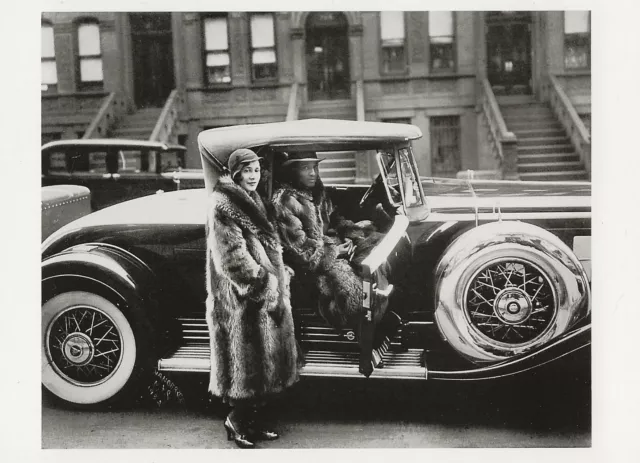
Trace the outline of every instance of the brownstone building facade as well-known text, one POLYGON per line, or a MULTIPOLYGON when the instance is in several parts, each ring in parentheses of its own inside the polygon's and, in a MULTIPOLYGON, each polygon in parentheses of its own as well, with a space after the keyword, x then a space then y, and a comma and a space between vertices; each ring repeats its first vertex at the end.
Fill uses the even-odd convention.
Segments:
MULTIPOLYGON (((42 13, 42 139, 109 137, 140 138, 179 142, 188 145, 187 167, 199 167, 196 138, 201 130, 212 127, 316 117, 413 123, 425 134, 414 146, 422 175, 453 176, 466 169, 493 171, 506 178, 587 179, 590 173, 590 13, 577 11, 521 12, 427 12, 347 12, 115 13, 42 13)), ((371 175, 371 165, 345 152, 330 176, 345 181, 364 180, 371 175)))

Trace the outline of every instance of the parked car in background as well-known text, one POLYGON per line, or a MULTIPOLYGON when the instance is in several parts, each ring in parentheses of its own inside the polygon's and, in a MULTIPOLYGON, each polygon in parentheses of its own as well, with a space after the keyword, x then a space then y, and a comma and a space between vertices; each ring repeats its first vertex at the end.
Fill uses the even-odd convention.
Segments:
POLYGON ((83 139, 53 141, 42 146, 42 186, 73 184, 87 187, 91 191, 93 211, 124 201, 154 193, 159 190, 168 191, 189 188, 199 188, 203 186, 201 169, 184 169, 186 148, 182 146, 148 141, 116 139, 83 139))
POLYGON ((354 221, 387 216, 376 227, 386 235, 362 262, 362 320, 358 331, 353 326, 338 332, 324 322, 303 294, 294 294, 292 302, 297 335, 306 360, 301 375, 425 381, 468 381, 522 375, 563 358, 575 364, 590 357, 591 327, 591 285, 589 276, 591 223, 591 183, 485 181, 420 177, 412 149, 412 141, 422 136, 418 127, 402 124, 329 120, 298 121, 211 129, 199 134, 199 148, 203 160, 205 188, 154 195, 125 202, 74 221, 50 236, 42 245, 42 382, 56 396, 73 404, 95 405, 117 400, 131 394, 145 370, 207 374, 210 369, 209 334, 205 320, 206 200, 235 148, 251 148, 264 158, 262 192, 269 197, 284 153, 314 150, 321 159, 324 153, 349 150, 374 158, 380 173, 371 185, 325 185, 341 215, 354 221), (382 304, 401 318, 399 329, 388 336, 379 336, 381 328, 371 317, 373 309, 382 304))

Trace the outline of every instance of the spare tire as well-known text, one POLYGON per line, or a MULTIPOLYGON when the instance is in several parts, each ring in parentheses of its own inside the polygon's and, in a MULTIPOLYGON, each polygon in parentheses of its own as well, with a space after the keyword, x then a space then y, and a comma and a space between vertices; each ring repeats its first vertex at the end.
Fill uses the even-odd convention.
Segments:
POLYGON ((579 320, 587 316, 590 310, 590 288, 584 268, 568 246, 550 232, 531 224, 514 221, 507 221, 481 225, 464 233, 450 245, 436 267, 436 304, 435 319, 441 333, 454 349, 473 362, 495 362, 536 349, 565 332, 579 320))

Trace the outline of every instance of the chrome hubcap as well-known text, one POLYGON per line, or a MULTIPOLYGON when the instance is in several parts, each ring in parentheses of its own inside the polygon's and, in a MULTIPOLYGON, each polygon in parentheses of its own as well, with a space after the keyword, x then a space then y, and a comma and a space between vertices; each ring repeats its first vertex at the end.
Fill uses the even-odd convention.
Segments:
POLYGON ((516 259, 504 259, 490 263, 475 274, 471 279, 467 289, 465 302, 466 314, 473 328, 491 341, 514 345, 530 342, 540 336, 551 326, 556 314, 556 297, 549 279, 539 267, 527 261, 516 259))
POLYGON ((108 314, 97 308, 85 306, 75 306, 62 311, 53 318, 47 329, 45 340, 49 362, 59 375, 75 385, 84 386, 93 386, 103 383, 117 370, 122 358, 122 338, 116 324, 108 314))
POLYGON ((526 321, 532 312, 533 307, 527 294, 519 288, 505 288, 496 296, 494 304, 494 312, 499 319, 505 323, 515 325, 526 321))
POLYGON ((64 341, 62 350, 67 360, 76 365, 83 365, 90 362, 92 360, 94 348, 91 338, 82 333, 72 333, 64 341))

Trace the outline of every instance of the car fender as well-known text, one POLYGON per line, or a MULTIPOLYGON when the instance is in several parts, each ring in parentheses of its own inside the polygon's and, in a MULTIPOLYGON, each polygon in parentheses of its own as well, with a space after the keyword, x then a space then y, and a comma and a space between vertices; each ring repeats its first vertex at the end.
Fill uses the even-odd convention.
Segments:
POLYGON ((74 246, 43 260, 41 267, 42 277, 43 302, 54 295, 67 290, 91 289, 112 300, 125 315, 133 315, 128 318, 135 321, 136 329, 141 330, 153 338, 162 327, 157 294, 157 289, 154 285, 155 277, 152 270, 138 258, 124 249, 104 243, 90 243, 74 246))

